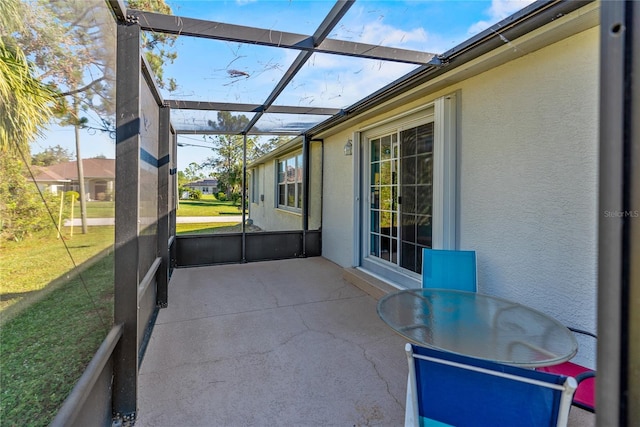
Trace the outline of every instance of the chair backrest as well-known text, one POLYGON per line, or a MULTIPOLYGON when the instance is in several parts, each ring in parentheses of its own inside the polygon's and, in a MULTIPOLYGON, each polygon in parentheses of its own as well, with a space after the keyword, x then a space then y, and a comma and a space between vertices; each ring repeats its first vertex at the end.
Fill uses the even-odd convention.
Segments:
POLYGON ((572 397, 577 386, 575 378, 541 372, 535 370, 510 366, 412 345, 406 344, 406 350, 409 363, 409 388, 407 392, 407 409, 405 426, 495 426, 566 426, 572 397))
POLYGON ((440 288, 476 292, 477 290, 476 265, 476 251, 440 250, 424 248, 422 254, 422 286, 425 288, 440 288))

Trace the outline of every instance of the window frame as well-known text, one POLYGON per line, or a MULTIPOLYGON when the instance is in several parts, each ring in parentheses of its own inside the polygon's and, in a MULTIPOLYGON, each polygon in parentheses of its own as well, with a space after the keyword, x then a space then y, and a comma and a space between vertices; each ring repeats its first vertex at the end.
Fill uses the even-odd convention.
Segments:
POLYGON ((260 204, 260 184, 259 169, 260 168, 256 167, 251 170, 250 179, 251 177, 251 202, 255 204, 260 204))
MULTIPOLYGON (((433 100, 416 108, 363 127, 353 132, 353 140, 357 142, 359 161, 365 163, 369 155, 367 145, 367 140, 392 132, 399 132, 430 121, 434 122, 432 201, 432 247, 442 249, 454 249, 458 247, 457 223, 457 150, 458 96, 457 92, 433 100)), ((359 266, 403 286, 412 287, 418 283, 420 275, 390 262, 369 256, 370 249, 368 240, 362 238, 370 231, 369 207, 369 167, 363 163, 363 170, 355 177, 354 188, 354 197, 361 200, 354 213, 359 225, 354 228, 356 247, 354 253, 353 265, 359 266)))
POLYGON ((276 159, 276 172, 275 183, 276 191, 275 204, 276 208, 292 212, 302 213, 303 191, 304 166, 302 150, 289 153, 287 155, 276 159), (287 169, 292 162, 293 164, 293 173, 287 172, 284 168, 281 174, 281 165, 284 164, 287 169), (283 185, 286 191, 283 205, 281 202, 281 189, 283 185), (290 192, 290 188, 293 188, 293 198, 291 199, 290 192), (289 204, 290 199, 293 203, 289 204))

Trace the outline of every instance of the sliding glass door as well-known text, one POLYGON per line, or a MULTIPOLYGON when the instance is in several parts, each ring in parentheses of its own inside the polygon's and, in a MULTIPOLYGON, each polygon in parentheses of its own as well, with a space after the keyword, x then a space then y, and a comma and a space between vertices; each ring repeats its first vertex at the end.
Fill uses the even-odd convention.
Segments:
POLYGON ((421 263, 421 249, 432 245, 433 167, 433 154, 434 130, 433 121, 413 127, 394 131, 367 140, 369 156, 369 201, 368 216, 369 220, 368 241, 368 256, 416 273, 420 273, 421 263))

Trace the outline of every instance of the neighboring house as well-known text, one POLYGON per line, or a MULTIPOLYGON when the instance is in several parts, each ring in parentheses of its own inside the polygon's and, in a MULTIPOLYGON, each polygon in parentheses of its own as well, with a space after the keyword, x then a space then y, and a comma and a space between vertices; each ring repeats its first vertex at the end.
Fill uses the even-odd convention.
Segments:
MULTIPOLYGON (((322 255, 343 267, 356 267, 403 287, 420 287, 421 249, 427 247, 477 250, 479 291, 535 307, 568 325, 596 331, 598 187, 599 3, 578 5, 575 11, 549 19, 523 13, 498 45, 495 38, 473 37, 442 56, 455 58, 447 66, 410 74, 308 131, 309 171, 304 171, 302 138, 297 138, 249 165, 249 218, 265 231, 303 228, 303 174, 308 172, 308 229, 322 229, 322 255)), ((595 349, 593 343, 580 342, 579 362, 595 366, 595 349)))
MULTIPOLYGON (((88 200, 111 200, 114 194, 115 170, 115 159, 90 158, 92 159, 82 159, 86 195, 88 200)), ((79 191, 79 185, 76 160, 57 164, 45 167, 34 167, 35 173, 35 181, 40 189, 44 191, 49 191, 55 194, 59 191, 79 191)))
POLYGON ((200 190, 203 194, 208 195, 214 195, 218 193, 218 181, 215 179, 203 179, 196 181, 183 185, 186 187, 196 190, 200 190))

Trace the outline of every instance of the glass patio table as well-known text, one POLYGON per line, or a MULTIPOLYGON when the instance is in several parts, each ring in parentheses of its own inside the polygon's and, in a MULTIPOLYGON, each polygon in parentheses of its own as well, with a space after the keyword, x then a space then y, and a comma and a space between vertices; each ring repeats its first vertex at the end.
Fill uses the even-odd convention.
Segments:
POLYGON ((378 301, 377 311, 382 320, 405 338, 417 344, 450 352, 511 365, 531 368, 558 364, 570 359, 577 353, 578 343, 569 329, 556 320, 538 311, 520 304, 503 299, 478 293, 439 289, 421 288, 404 290, 387 294, 378 301))

